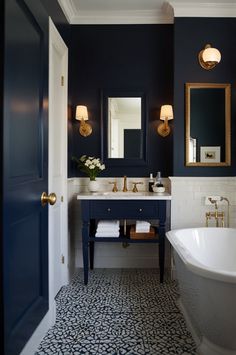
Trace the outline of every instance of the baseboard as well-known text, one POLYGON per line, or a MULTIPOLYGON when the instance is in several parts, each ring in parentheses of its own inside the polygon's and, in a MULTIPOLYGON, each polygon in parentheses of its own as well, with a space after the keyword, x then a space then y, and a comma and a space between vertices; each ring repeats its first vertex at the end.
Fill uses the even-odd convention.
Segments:
POLYGON ((24 347, 20 354, 21 355, 30 355, 35 354, 39 346, 41 341, 49 329, 49 328, 53 326, 55 322, 56 310, 56 305, 55 300, 51 308, 44 317, 24 347))

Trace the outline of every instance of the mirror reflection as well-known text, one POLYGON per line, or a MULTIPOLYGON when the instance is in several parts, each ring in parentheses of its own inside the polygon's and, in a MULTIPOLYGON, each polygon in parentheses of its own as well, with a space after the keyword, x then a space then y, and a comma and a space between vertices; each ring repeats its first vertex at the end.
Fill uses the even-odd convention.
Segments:
POLYGON ((124 158, 129 159, 142 158, 142 146, 141 127, 142 123, 141 116, 141 97, 108 97, 108 158, 124 158))
POLYGON ((186 166, 221 166, 230 165, 230 84, 205 84, 188 83, 186 86, 186 166))

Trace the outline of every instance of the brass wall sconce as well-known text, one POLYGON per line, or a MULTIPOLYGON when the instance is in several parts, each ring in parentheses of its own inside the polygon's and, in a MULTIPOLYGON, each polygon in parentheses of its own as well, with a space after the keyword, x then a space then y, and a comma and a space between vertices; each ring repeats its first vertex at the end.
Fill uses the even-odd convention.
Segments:
POLYGON ((162 107, 161 105, 160 120, 164 120, 164 122, 158 125, 157 130, 158 134, 162 136, 162 137, 166 137, 170 132, 170 128, 168 124, 168 120, 172 120, 174 118, 173 114, 173 110, 172 105, 163 105, 162 107))
POLYGON ((80 121, 81 121, 80 124, 79 131, 81 135, 85 137, 89 136, 92 132, 92 128, 91 125, 85 122, 86 121, 88 120, 88 114, 87 107, 85 106, 80 105, 76 106, 76 116, 75 118, 80 121))
POLYGON ((199 52, 198 57, 199 63, 203 69, 210 70, 212 69, 220 62, 221 58, 221 54, 219 50, 215 48, 211 47, 211 45, 209 44, 207 44, 204 49, 199 52))

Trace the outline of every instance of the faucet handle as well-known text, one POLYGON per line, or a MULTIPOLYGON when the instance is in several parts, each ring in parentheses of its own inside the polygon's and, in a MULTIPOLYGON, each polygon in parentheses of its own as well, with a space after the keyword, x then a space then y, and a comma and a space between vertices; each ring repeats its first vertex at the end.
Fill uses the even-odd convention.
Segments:
POLYGON ((143 184, 143 182, 133 182, 134 188, 133 186, 132 192, 138 192, 137 185, 139 184, 143 184))
POLYGON ((113 182, 109 182, 109 184, 113 184, 113 187, 112 192, 117 192, 118 190, 117 186, 117 182, 115 181, 113 182))
POLYGON ((218 208, 217 201, 216 199, 211 199, 213 198, 209 197, 209 201, 213 204, 215 205, 215 210, 219 209, 218 208))

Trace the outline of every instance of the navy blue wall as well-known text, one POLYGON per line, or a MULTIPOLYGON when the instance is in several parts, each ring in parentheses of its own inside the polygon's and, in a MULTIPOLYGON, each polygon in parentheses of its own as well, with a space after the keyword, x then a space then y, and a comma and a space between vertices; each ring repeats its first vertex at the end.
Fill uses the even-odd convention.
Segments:
POLYGON ((40 0, 46 10, 46 11, 51 18, 61 35, 67 46, 69 46, 70 34, 70 26, 59 4, 57 0, 40 0))
MULTIPOLYGON (((174 109, 175 113, 174 128, 174 176, 232 176, 236 174, 236 158, 235 154, 236 150, 235 138, 236 122, 236 88, 235 84, 236 72, 236 43, 235 39, 236 31, 236 19, 212 18, 175 18, 174 31, 174 109), (232 165, 229 167, 185 167, 185 160, 185 82, 212 83, 231 83, 232 96, 231 103, 232 142, 231 146, 232 150, 232 165), (214 69, 209 71, 202 69, 198 63, 198 53, 208 42, 220 50, 222 55, 222 60, 214 69)), ((214 126, 211 127, 212 134, 214 134, 214 126)))
MULTIPOLYGON (((3 145, 2 143, 4 139, 3 128, 4 128, 3 123, 3 119, 4 107, 3 102, 4 102, 3 98, 4 92, 4 54, 3 56, 4 51, 5 31, 5 1, 0 1, 0 34, 1 32, 0 41, 0 54, 1 52, 0 59, 0 108, 1 106, 0 113, 1 120, 0 129, 0 137, 1 141, 0 150, 0 157, 2 163, 3 161, 3 145)), ((0 316, 0 351, 3 355, 4 351, 4 340, 3 342, 4 336, 4 320, 3 316, 0 316)), ((4 314, 3 293, 3 284, 1 281, 0 302, 0 314, 2 315, 4 314)), ((3 198, 1 198, 0 209, 0 220, 1 236, 3 233, 3 198)), ((3 186, 3 177, 4 175, 3 164, 1 164, 0 185, 0 195, 3 196, 4 189, 3 186)), ((0 280, 3 280, 3 264, 1 261, 0 270, 0 280)), ((3 256, 3 244, 4 243, 0 242, 0 255, 3 256)))
POLYGON ((71 30, 71 40, 69 50, 69 101, 71 109, 69 123, 69 151, 68 155, 69 169, 69 177, 81 175, 71 161, 72 154, 78 157, 84 154, 93 155, 97 157, 101 157, 101 102, 100 95, 101 89, 114 89, 136 91, 144 91, 147 95, 148 108, 147 112, 148 165, 144 167, 111 167, 105 170, 101 176, 121 176, 125 174, 129 176, 148 176, 150 172, 162 171, 163 176, 172 175, 173 158, 172 147, 172 134, 164 139, 156 133, 156 128, 159 122, 160 106, 164 104, 173 102, 173 25, 80 25, 72 25, 71 30), (86 138, 80 136, 78 131, 79 123, 74 119, 75 107, 79 104, 88 105, 89 119, 93 129, 92 135, 86 138))

